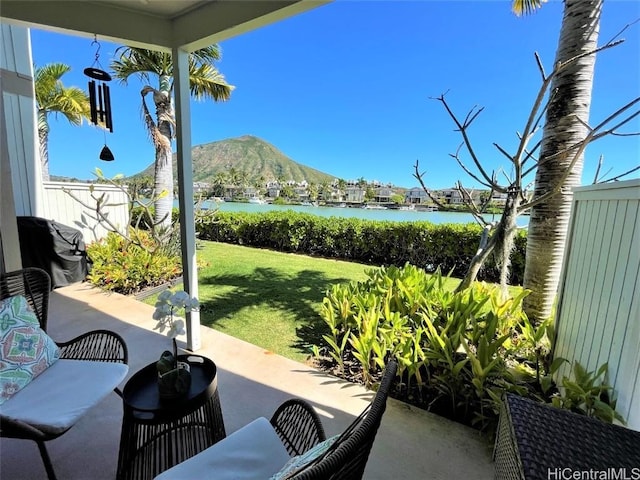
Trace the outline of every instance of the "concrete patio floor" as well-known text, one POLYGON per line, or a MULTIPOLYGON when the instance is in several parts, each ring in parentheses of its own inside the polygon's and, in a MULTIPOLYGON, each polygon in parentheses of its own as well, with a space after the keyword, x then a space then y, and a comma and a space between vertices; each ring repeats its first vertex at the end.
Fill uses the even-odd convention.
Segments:
MULTIPOLYGON (((202 327, 202 349, 195 353, 209 357, 217 364, 218 384, 227 435, 261 415, 269 418, 278 405, 288 398, 299 397, 309 401, 319 412, 328 436, 340 433, 368 403, 373 394, 360 386, 348 383, 209 328, 202 327)), ((474 430, 389 398, 388 406, 369 459, 365 473, 365 479, 441 479, 445 480, 493 478, 492 446, 474 430)), ((154 331, 153 307, 121 295, 104 293, 85 284, 76 284, 53 291, 50 302, 49 333, 54 339, 62 341, 92 329, 111 329, 124 337, 129 349, 129 376, 158 358, 160 353, 170 345, 168 338, 154 331)), ((111 394, 62 437, 47 443, 54 467, 60 480, 115 479, 122 414, 121 398, 111 394)), ((14 480, 47 478, 35 442, 1 438, 0 443, 0 478, 14 480)))

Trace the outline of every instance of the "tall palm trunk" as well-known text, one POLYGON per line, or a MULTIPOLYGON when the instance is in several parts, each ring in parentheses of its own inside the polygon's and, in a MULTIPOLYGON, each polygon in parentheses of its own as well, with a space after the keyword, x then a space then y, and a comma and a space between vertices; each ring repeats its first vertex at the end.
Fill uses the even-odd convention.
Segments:
MULTIPOLYGON (((540 321, 550 316, 557 292, 567 233, 572 197, 572 188, 580 184, 584 156, 580 155, 564 183, 560 192, 532 209, 529 223, 524 280, 524 287, 533 292, 525 298, 524 307, 530 318, 540 321)), ((549 106, 544 127, 540 158, 535 180, 534 198, 542 195, 555 187, 574 158, 573 152, 560 156, 553 155, 570 147, 584 138, 588 132, 583 123, 588 123, 595 61, 595 53, 581 58, 557 74, 552 82, 550 91, 555 93, 549 106)), ((565 0, 563 19, 555 62, 563 62, 596 48, 603 0, 565 0)))
POLYGON ((155 175, 155 186, 156 194, 163 192, 155 201, 155 221, 162 229, 168 229, 171 225, 173 202, 173 188, 174 190, 172 151, 171 143, 173 127, 175 123, 171 102, 170 83, 170 77, 162 74, 159 79, 159 94, 154 92, 154 102, 156 107, 157 123, 159 134, 163 137, 160 143, 162 147, 156 150, 155 175))
POLYGON ((39 149, 42 173, 42 178, 45 182, 50 180, 49 169, 48 144, 49 127, 47 119, 47 113, 39 109, 37 113, 39 144, 39 149))

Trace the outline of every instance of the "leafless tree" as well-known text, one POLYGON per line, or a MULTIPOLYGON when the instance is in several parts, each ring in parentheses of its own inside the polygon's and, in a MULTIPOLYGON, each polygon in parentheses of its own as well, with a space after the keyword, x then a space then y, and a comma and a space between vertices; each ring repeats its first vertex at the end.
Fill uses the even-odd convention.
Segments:
MULTIPOLYGON (((587 133, 583 139, 556 153, 541 160, 536 157, 542 140, 533 141, 541 126, 541 122, 556 92, 549 92, 549 97, 544 99, 554 77, 569 65, 585 55, 591 55, 620 44, 622 40, 610 42, 603 46, 556 65, 551 73, 547 75, 537 52, 535 57, 542 81, 524 128, 518 135, 519 141, 514 154, 509 153, 497 143, 493 143, 499 153, 506 157, 511 166, 511 175, 504 172, 488 171, 476 153, 468 133, 471 126, 484 108, 473 107, 462 120, 453 112, 445 97, 446 93, 433 99, 440 101, 464 140, 452 156, 467 175, 491 192, 481 204, 476 204, 469 190, 464 187, 461 181, 456 182, 456 188, 467 208, 484 228, 479 247, 469 266, 466 274, 457 290, 465 289, 476 279, 480 270, 492 253, 496 253, 496 261, 500 268, 500 283, 506 289, 510 264, 510 257, 517 228, 516 220, 519 215, 560 192, 565 178, 559 178, 544 194, 534 199, 530 198, 527 181, 542 162, 553 162, 561 158, 569 160, 567 169, 563 172, 564 177, 569 175, 574 164, 580 158, 588 144, 608 135, 636 135, 640 133, 620 133, 619 129, 639 115, 640 111, 637 106, 640 102, 640 97, 630 101, 593 127, 585 124, 587 133), (483 216, 486 206, 495 192, 506 195, 504 210, 498 222, 489 222, 483 216), (474 168, 469 168, 461 159, 461 151, 467 151, 474 168), (504 183, 497 180, 500 172, 504 178, 504 183)), ((440 207, 445 207, 427 187, 418 161, 415 162, 414 175, 429 198, 440 207)), ((608 180, 615 180, 640 168, 640 166, 608 180)))

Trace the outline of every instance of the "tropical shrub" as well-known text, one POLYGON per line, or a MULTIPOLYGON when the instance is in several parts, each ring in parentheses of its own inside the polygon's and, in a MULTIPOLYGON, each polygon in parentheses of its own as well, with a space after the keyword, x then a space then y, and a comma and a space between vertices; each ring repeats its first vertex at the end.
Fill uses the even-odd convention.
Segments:
MULTIPOLYGON (((145 207, 139 206, 132 206, 130 212, 130 226, 137 229, 150 230, 153 223, 155 208, 151 205, 150 205, 145 207)), ((173 207, 171 216, 173 225, 177 223, 179 219, 179 210, 173 207)))
MULTIPOLYGON (((273 211, 265 213, 219 212, 213 218, 203 220, 195 225, 200 239, 252 246, 378 265, 389 265, 402 266, 406 263, 418 265, 431 273, 438 269, 458 277, 463 276, 478 247, 482 231, 481 226, 474 224, 450 224, 436 225, 429 222, 402 222, 376 221, 337 217, 328 218, 290 211, 273 211)), ((516 238, 512 261, 511 284, 520 284, 523 277, 526 234, 521 231, 516 238)), ((479 275, 480 280, 495 281, 499 280, 499 272, 494 262, 489 261, 479 275)))
POLYGON ((438 270, 432 275, 417 267, 408 264, 401 268, 393 266, 368 271, 366 281, 332 286, 323 300, 321 315, 328 327, 324 345, 313 350, 320 363, 338 375, 370 385, 375 382, 390 356, 398 361, 399 388, 395 395, 414 404, 484 430, 492 431, 496 425, 504 392, 512 392, 570 408, 581 404, 585 413, 592 414, 597 409, 603 419, 610 412, 597 402, 603 401, 603 387, 596 387, 593 378, 585 374, 579 377, 585 390, 574 388, 570 380, 564 378, 565 394, 559 397, 552 376, 563 360, 559 359, 549 365, 550 340, 553 334, 548 322, 534 328, 522 310, 522 301, 528 292, 522 291, 514 297, 504 299, 499 287, 477 282, 462 292, 455 292, 446 286, 446 278, 438 270), (576 397, 579 391, 588 398, 576 397))
POLYGON ((182 274, 180 256, 172 255, 161 249, 157 249, 154 241, 148 232, 130 229, 129 236, 136 238, 135 242, 129 241, 122 236, 112 232, 104 239, 87 246, 87 252, 93 263, 91 270, 87 278, 89 282, 103 289, 125 294, 135 293, 145 288, 159 285, 182 274))
POLYGON ((608 368, 608 363, 603 364, 596 372, 588 372, 577 360, 573 365, 573 374, 572 378, 563 375, 561 392, 552 398, 552 404, 557 407, 564 408, 586 415, 595 417, 610 423, 616 420, 624 423, 624 419, 615 410, 616 402, 613 396, 613 388, 604 381, 608 368))

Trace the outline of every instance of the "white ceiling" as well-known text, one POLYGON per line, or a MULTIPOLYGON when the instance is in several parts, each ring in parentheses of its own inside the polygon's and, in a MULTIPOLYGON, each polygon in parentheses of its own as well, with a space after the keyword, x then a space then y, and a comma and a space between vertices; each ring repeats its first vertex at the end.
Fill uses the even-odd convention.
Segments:
POLYGON ((195 8, 200 4, 207 3, 207 0, 138 0, 134 1, 130 0, 105 0, 101 1, 91 0, 86 3, 101 3, 110 4, 121 8, 157 16, 167 18, 174 18, 183 14, 195 8))
POLYGON ((134 46, 170 51, 174 46, 192 51, 322 5, 331 0, 91 0, 87 1, 71 0, 0 0, 0 21, 93 37, 94 34, 103 39, 134 46))

